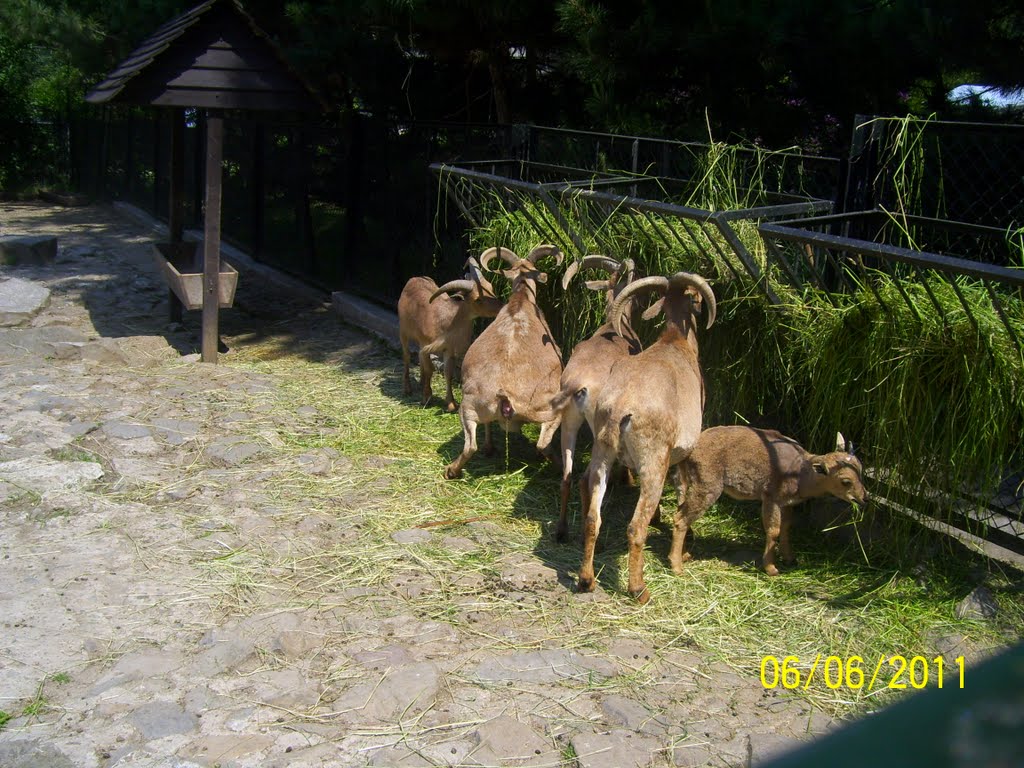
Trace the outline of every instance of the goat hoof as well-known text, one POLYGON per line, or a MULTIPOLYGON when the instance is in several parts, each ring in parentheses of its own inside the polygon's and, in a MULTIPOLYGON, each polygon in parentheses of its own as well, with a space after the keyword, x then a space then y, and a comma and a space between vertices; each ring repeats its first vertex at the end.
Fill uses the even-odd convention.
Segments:
POLYGON ((672 571, 677 575, 681 575, 684 571, 683 565, 692 559, 692 555, 689 553, 684 553, 677 562, 671 562, 672 571))
POLYGON ((634 597, 639 604, 645 605, 649 602, 651 598, 649 591, 645 584, 639 591, 630 590, 630 594, 634 597))
POLYGON ((449 401, 446 406, 446 411, 449 413, 454 413, 458 407, 454 401, 449 401))
POLYGON ((561 528, 557 528, 555 534, 555 538, 556 542, 561 543, 566 543, 568 539, 568 530, 561 528))
POLYGON ((450 480, 455 479, 459 479, 462 475, 462 471, 458 469, 454 469, 450 466, 446 467, 445 474, 445 478, 450 480))
POLYGON ((593 592, 595 588, 595 581, 591 578, 584 578, 580 577, 578 581, 577 591, 582 593, 587 592, 593 592))
POLYGON ((778 568, 774 565, 769 564, 765 566, 765 571, 768 576, 774 577, 779 575, 778 568))

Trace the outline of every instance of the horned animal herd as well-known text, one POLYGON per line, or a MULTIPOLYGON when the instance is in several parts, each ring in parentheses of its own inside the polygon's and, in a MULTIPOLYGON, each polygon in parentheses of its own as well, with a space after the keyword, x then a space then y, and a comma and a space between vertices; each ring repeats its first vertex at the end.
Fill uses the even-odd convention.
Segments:
POLYGON ((776 547, 785 562, 793 559, 790 537, 791 507, 807 499, 828 495, 860 505, 866 501, 862 465, 840 433, 835 452, 814 456, 780 432, 743 426, 704 427, 705 388, 698 347, 699 332, 711 328, 718 314, 714 290, 703 277, 688 272, 638 277, 633 261, 589 254, 565 267, 562 292, 569 291, 576 272, 600 270, 607 276, 586 281, 586 288, 604 293, 605 321, 572 351, 565 363, 537 297, 549 279, 541 260, 562 266, 564 254, 554 245, 538 245, 524 259, 505 247, 493 247, 466 262, 466 275, 439 287, 428 277, 412 277, 405 286, 398 303, 404 391, 411 395, 410 345, 418 346, 422 405, 431 399, 432 354, 443 358, 447 412, 456 410, 452 381, 457 357, 462 357, 460 419, 463 435, 463 451, 443 470, 447 479, 457 479, 477 449, 477 426, 484 425, 484 452, 493 453, 492 424, 514 433, 527 423, 540 424, 537 448, 562 466, 556 539, 566 541, 577 437, 585 422, 594 436, 590 461, 580 480, 583 556, 576 583, 581 593, 595 589, 594 555, 601 524, 601 509, 615 463, 622 465, 640 488, 628 527, 628 591, 642 604, 651 598, 643 576, 644 550, 649 526, 658 518, 666 478, 675 486, 677 500, 669 556, 670 567, 678 575, 692 555, 685 548, 688 529, 723 493, 734 499, 760 501, 766 540, 762 564, 768 576, 777 576, 776 547), (655 341, 643 349, 635 324, 662 316, 665 326, 655 341), (510 285, 507 301, 501 301, 483 272, 502 275, 510 285), (474 341, 471 337, 475 318, 494 318, 474 341), (555 432, 560 429, 560 451, 550 449, 555 432))

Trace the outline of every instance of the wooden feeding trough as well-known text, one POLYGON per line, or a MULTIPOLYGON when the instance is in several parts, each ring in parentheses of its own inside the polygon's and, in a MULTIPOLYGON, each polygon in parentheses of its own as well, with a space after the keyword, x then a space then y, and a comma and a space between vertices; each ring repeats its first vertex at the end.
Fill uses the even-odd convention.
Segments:
MULTIPOLYGON (((157 266, 171 290, 184 309, 195 310, 203 308, 203 291, 204 275, 197 243, 182 242, 178 243, 157 243, 153 245, 153 255, 157 266)), ((218 308, 227 308, 232 307, 238 280, 238 271, 227 262, 221 261, 218 279, 218 308)))
POLYGON ((147 105, 172 109, 169 242, 154 245, 154 255, 171 291, 172 316, 183 309, 202 309, 202 361, 217 362, 219 309, 231 306, 239 277, 236 269, 220 262, 220 231, 223 147, 223 115, 225 110, 249 110, 303 112, 322 110, 322 105, 307 85, 288 66, 277 47, 234 0, 208 0, 162 26, 86 96, 86 102, 97 104, 147 105), (206 122, 206 183, 203 248, 200 255, 195 245, 183 243, 184 203, 184 108, 201 110, 206 122))

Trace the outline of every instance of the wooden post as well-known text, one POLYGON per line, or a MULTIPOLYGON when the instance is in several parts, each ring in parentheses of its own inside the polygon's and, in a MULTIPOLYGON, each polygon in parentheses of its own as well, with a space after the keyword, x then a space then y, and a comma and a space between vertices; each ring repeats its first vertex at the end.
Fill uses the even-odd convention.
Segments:
MULTIPOLYGON (((171 245, 171 253, 176 255, 177 245, 183 241, 184 221, 184 109, 174 108, 170 110, 171 120, 170 142, 169 207, 169 238, 171 245)), ((181 323, 183 318, 183 306, 173 290, 168 289, 169 311, 169 320, 173 323, 181 323)))
POLYGON ((207 118, 206 157, 206 190, 204 220, 204 254, 201 358, 203 362, 216 363, 218 355, 219 323, 220 242, 221 236, 221 203, 223 140, 223 117, 218 114, 210 114, 207 118))

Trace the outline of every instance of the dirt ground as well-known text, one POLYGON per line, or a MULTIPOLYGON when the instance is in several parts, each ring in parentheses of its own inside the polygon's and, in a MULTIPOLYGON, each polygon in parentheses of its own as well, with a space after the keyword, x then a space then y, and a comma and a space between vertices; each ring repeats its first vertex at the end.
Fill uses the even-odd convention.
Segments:
MULTIPOLYGON (((416 596, 442 576, 422 573, 372 588, 335 584, 328 599, 299 603, 284 586, 301 580, 293 554, 313 539, 326 547, 359 546, 367 530, 338 526, 317 500, 279 487, 295 474, 346 475, 349 495, 372 508, 381 494, 376 475, 329 450, 297 452, 286 436, 317 430, 317 402, 279 403, 289 352, 275 334, 330 333, 340 356, 370 380, 394 369, 396 357, 371 338, 339 322, 320 298, 288 294, 257 276, 242 274, 236 308, 223 313, 223 338, 230 350, 216 367, 197 362, 198 313, 189 313, 183 326, 168 325, 166 289, 150 257, 156 233, 110 207, 1 203, 1 232, 55 235, 61 245, 54 263, 0 268, 0 278, 19 278, 50 289, 50 301, 34 318, 0 330, 0 555, 0 708, 9 718, 0 731, 0 766, 153 767, 515 765, 597 767, 754 764, 829 729, 834 723, 798 697, 784 696, 695 653, 648 647, 626 634, 608 636, 602 653, 582 653, 552 637, 535 637, 515 619, 466 631, 473 595, 490 585, 462 582, 463 611, 455 622, 420 611, 416 596), (272 347, 274 363, 259 371, 232 365, 233 354, 272 347), (251 580, 281 577, 260 589, 251 580)), ((554 609, 577 598, 543 562, 522 558, 501 575, 504 598, 554 609)), ((501 546, 495 526, 480 520, 456 536, 434 535, 434 545, 460 551, 501 546)), ((388 557, 406 558, 426 532, 413 529, 376 543, 388 557)))

